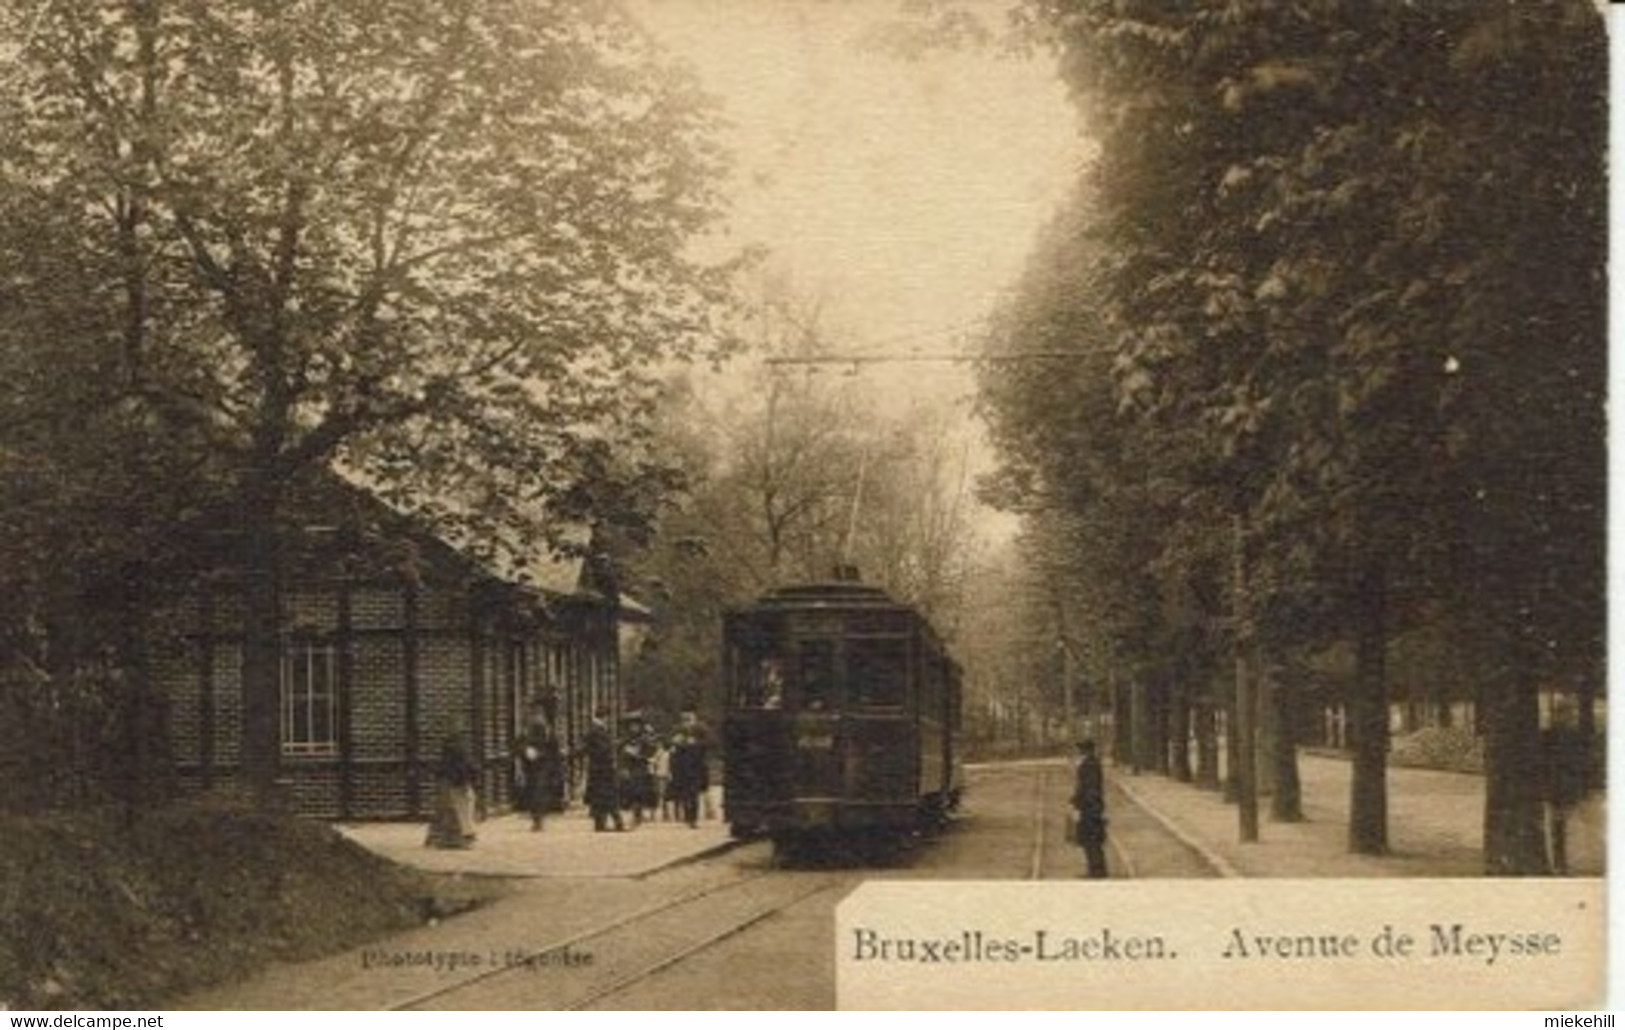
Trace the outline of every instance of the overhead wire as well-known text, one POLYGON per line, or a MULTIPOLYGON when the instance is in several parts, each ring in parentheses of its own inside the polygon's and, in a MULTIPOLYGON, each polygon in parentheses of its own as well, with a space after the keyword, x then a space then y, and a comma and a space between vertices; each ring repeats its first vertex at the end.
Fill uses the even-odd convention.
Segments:
POLYGON ((1040 349, 1001 353, 986 353, 974 350, 953 350, 933 351, 916 349, 900 350, 875 349, 888 345, 919 339, 967 337, 970 331, 986 325, 986 318, 960 324, 899 334, 868 341, 866 349, 852 352, 828 351, 795 355, 774 355, 763 359, 767 366, 861 365, 895 363, 945 363, 978 362, 998 363, 1015 361, 1074 358, 1083 356, 1086 352, 1075 349, 1040 349))

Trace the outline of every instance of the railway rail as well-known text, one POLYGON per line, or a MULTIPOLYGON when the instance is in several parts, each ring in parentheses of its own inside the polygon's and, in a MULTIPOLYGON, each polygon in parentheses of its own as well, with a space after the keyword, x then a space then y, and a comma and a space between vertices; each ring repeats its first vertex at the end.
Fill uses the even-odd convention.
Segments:
POLYGON ((1031 851, 1026 878, 1030 880, 1041 880, 1043 875, 1047 833, 1049 799, 1047 795, 1049 769, 1041 766, 1036 769, 1035 781, 1033 821, 1034 825, 1031 851))
MULTIPOLYGON (((706 882, 589 927, 525 949, 505 965, 480 969, 395 1003, 394 1010, 509 1008, 588 1009, 682 989, 684 964, 756 931, 798 906, 834 904, 830 894, 850 890, 867 878, 936 878, 941 875, 1012 875, 1031 881, 1071 879, 1081 875, 1081 858, 1066 833, 1070 776, 1064 763, 1035 763, 986 770, 974 797, 986 792, 982 819, 974 811, 941 841, 912 851, 906 863, 875 866, 841 863, 790 868, 763 855, 761 867, 732 866, 727 879, 706 882), (584 948, 597 959, 591 966, 548 974, 546 957, 584 948)), ((1109 779, 1109 867, 1114 878, 1207 877, 1227 875, 1109 779)), ((721 950, 699 968, 725 966, 738 951, 721 950)), ((799 918, 823 920, 824 916, 803 909, 799 918)))
MULTIPOLYGON (((1024 849, 1017 877, 1030 881, 1074 878, 1081 875, 1081 856, 1073 841, 1070 802, 1071 776, 1062 762, 1052 761, 1013 763, 976 769, 982 780, 971 793, 973 798, 984 791, 994 792, 1006 808, 1019 804, 1024 812, 1024 849)), ((1226 877, 1237 873, 1198 847, 1156 811, 1149 809, 1114 776, 1108 779, 1108 870, 1113 879, 1226 877)))
POLYGON ((816 895, 850 885, 836 877, 786 878, 770 869, 685 891, 576 933, 516 952, 502 965, 479 970, 388 1006, 393 1011, 511 1007, 524 999, 537 1006, 571 1010, 590 1007, 735 936, 816 895), (553 966, 548 959, 590 945, 602 946, 612 959, 584 977, 579 970, 548 979, 536 972, 553 966))
POLYGON ((801 891, 746 918, 732 923, 656 961, 651 962, 603 986, 594 989, 566 1006, 571 1010, 585 1010, 615 995, 622 993, 651 979, 668 969, 732 938, 824 892, 845 888, 847 884, 839 882, 825 882, 801 891))

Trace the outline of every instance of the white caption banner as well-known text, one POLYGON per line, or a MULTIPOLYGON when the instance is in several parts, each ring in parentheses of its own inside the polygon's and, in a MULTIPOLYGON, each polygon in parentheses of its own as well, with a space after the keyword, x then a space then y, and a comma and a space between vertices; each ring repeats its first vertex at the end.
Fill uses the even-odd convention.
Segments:
POLYGON ((844 900, 836 914, 837 1001, 842 1009, 1558 1009, 1601 1005, 1605 986, 1605 887, 1599 879, 1361 880, 1102 881, 1041 884, 998 882, 868 883, 844 900))

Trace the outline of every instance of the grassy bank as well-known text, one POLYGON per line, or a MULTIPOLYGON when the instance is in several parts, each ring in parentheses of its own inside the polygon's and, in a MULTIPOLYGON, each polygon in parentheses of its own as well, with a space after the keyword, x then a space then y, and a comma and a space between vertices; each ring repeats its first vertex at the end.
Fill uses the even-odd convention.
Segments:
POLYGON ((182 992, 243 975, 269 962, 314 958, 488 900, 497 889, 488 883, 432 877, 393 865, 365 851, 324 824, 219 804, 185 804, 146 813, 129 823, 113 812, 83 812, 34 817, 0 816, 0 1002, 12 1008, 152 1008, 182 992))

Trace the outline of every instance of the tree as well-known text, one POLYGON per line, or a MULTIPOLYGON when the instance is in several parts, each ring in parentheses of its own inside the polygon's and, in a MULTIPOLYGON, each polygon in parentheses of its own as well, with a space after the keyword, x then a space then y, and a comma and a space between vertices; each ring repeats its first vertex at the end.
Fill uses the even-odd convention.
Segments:
POLYGON ((628 680, 645 700, 668 709, 685 700, 706 702, 705 685, 720 682, 716 668, 723 611, 778 586, 830 579, 838 565, 855 565, 864 579, 885 588, 896 600, 916 606, 946 634, 957 624, 971 544, 967 522, 959 516, 964 459, 950 447, 942 414, 915 410, 884 420, 871 390, 855 377, 824 375, 813 366, 776 364, 773 359, 818 358, 831 348, 820 305, 770 275, 756 280, 739 338, 748 342, 739 362, 758 362, 706 390, 695 383, 699 370, 668 380, 657 436, 666 459, 683 471, 684 488, 662 512, 648 549, 625 555, 630 577, 656 612, 643 654, 628 668, 628 680))
POLYGON ((1537 872, 1535 803, 1525 782, 1535 731, 1534 683, 1544 676, 1590 676, 1597 663, 1601 601, 1601 398, 1602 322, 1602 35, 1596 11, 1579 2, 1483 6, 1230 3, 1198 7, 1033 0, 1027 18, 1057 50, 1103 147, 1090 178, 1097 210, 1094 232, 1110 255, 1101 284, 1119 386, 1156 426, 1201 433, 1178 480, 1222 493, 1246 537, 1237 575, 1252 613, 1315 612, 1298 633, 1264 635, 1272 648, 1314 645, 1330 623, 1357 643, 1350 845, 1358 851, 1385 850, 1386 650, 1393 629, 1439 601, 1474 613, 1484 646, 1500 654, 1484 691, 1491 750, 1484 853, 1490 872, 1537 872), (1316 599, 1286 590, 1292 579, 1318 585, 1316 599))
POLYGON ((1528 772, 1540 759, 1536 691, 1540 683, 1596 682, 1604 661, 1606 459, 1607 41, 1603 17, 1590 4, 1556 3, 1492 8, 1472 20, 1450 58, 1459 89, 1449 96, 1448 123, 1495 155, 1487 164, 1461 140, 1436 140, 1440 194, 1448 198, 1433 246, 1461 285, 1447 310, 1455 350, 1448 407, 1459 583, 1456 609, 1473 622, 1489 661, 1481 695, 1486 741, 1485 871, 1495 874, 1529 874, 1547 870, 1537 781, 1528 772))
MULTIPOLYGON (((715 343, 725 270, 694 264, 686 246, 717 214, 709 107, 611 2, 335 4, 197 0, 103 0, 43 6, 11 24, 16 55, 0 120, 10 131, 4 186, 81 223, 65 244, 110 278, 90 295, 119 327, 128 394, 175 436, 197 441, 220 467, 232 499, 245 587, 245 773, 263 796, 276 776, 280 514, 303 476, 339 463, 387 497, 470 541, 540 547, 550 505, 579 503, 584 478, 611 472, 605 451, 644 453, 654 360, 702 351, 715 343)), ((22 301, 54 304, 45 288, 22 301)))
POLYGON ((192 440, 175 437, 132 395, 116 259, 43 245, 85 231, 85 212, 52 209, 30 188, 0 194, 0 304, 9 315, 0 326, 0 598, 0 701, 8 713, 0 757, 15 762, 7 775, 9 801, 29 807, 116 798, 131 812, 164 795, 169 756, 163 747, 162 699, 153 695, 146 670, 150 653, 176 642, 179 628, 158 617, 151 599, 185 587, 200 565, 198 552, 175 531, 217 510, 220 470, 192 440))

